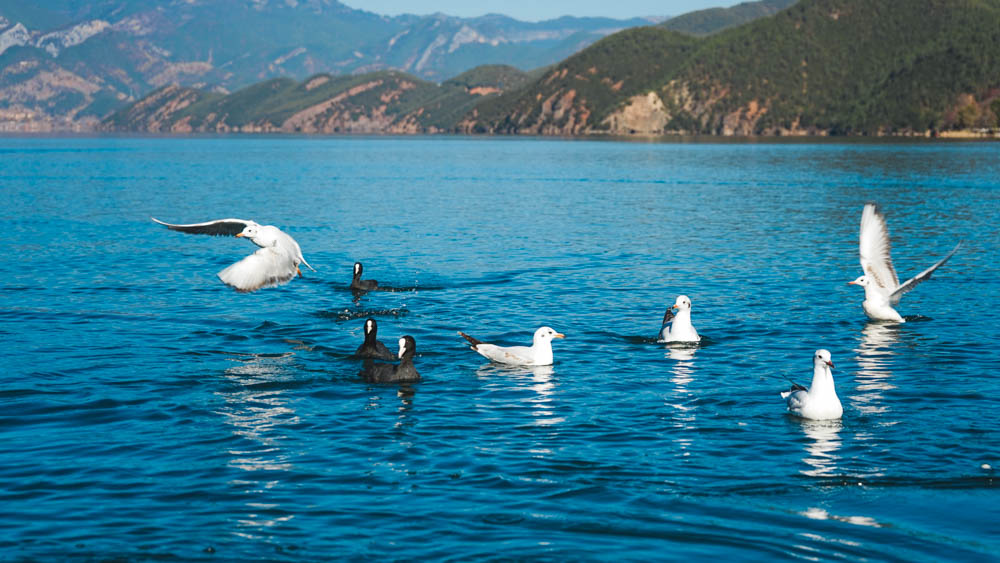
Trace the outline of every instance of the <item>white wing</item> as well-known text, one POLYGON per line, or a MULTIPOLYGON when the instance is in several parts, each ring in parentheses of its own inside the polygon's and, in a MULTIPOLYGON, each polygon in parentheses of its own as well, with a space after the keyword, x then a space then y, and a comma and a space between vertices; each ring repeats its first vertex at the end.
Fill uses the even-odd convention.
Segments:
POLYGON ((217 273, 220 280, 242 292, 250 292, 267 287, 273 287, 287 282, 294 278, 297 273, 297 269, 294 261, 289 255, 273 248, 261 248, 254 253, 217 273))
POLYGON ((870 276, 877 286, 887 293, 895 291, 899 286, 899 281, 891 260, 891 243, 885 218, 874 203, 867 203, 864 208, 861 221, 859 244, 860 256, 860 262, 866 276, 870 276))
POLYGON ((480 343, 473 348, 483 356, 491 360, 496 362, 514 365, 533 365, 534 359, 531 348, 522 346, 510 347, 501 347, 496 345, 484 343, 480 343))
POLYGON ((282 249, 299 262, 309 267, 313 271, 317 271, 311 265, 306 262, 302 254, 300 246, 294 238, 282 231, 275 229, 278 231, 279 243, 282 247, 282 249))
POLYGON ((911 290, 922 282, 930 278, 933 272, 941 266, 955 254, 963 244, 959 242, 954 249, 943 258, 930 267, 908 280, 897 288, 890 296, 890 300, 893 305, 897 304, 903 295, 911 290))
POLYGON ((193 224, 172 224, 164 222, 152 217, 149 217, 155 222, 165 226, 172 230, 193 234, 205 234, 215 236, 234 236, 242 231, 247 225, 256 224, 254 221, 230 218, 193 224))

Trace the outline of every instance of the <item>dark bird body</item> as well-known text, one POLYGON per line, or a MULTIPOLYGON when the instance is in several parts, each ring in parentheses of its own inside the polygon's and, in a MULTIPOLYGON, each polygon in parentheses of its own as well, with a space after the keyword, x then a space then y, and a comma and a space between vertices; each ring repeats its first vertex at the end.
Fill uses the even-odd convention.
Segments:
POLYGON ((363 271, 363 265, 359 262, 354 263, 354 271, 352 281, 349 287, 353 290, 360 291, 369 291, 377 289, 378 285, 377 281, 372 279, 366 280, 362 280, 361 278, 363 271))
POLYGON ((413 363, 413 359, 415 352, 415 341, 412 336, 407 335, 400 338, 399 364, 373 363, 367 363, 360 374, 365 381, 371 383, 396 383, 415 382, 420 380, 420 376, 413 363))
POLYGON ((368 359, 396 360, 397 356, 390 351, 383 343, 377 340, 377 332, 378 328, 375 319, 369 317, 365 324, 365 338, 363 344, 355 351, 355 356, 368 359))

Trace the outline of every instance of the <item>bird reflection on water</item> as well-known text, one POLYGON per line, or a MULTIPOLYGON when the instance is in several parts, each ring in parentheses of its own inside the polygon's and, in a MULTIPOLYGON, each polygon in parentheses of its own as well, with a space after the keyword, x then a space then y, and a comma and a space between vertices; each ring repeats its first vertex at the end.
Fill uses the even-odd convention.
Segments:
POLYGON ((681 388, 693 380, 693 376, 694 358, 697 346, 671 346, 667 348, 667 357, 672 360, 676 360, 671 369, 673 376, 670 380, 681 388))
POLYGON ((863 414, 883 414, 889 410, 885 403, 883 393, 896 388, 890 381, 893 377, 890 367, 895 354, 893 350, 899 339, 899 325, 892 323, 869 322, 862 330, 859 346, 854 350, 859 368, 855 375, 856 393, 850 396, 851 404, 863 414))
POLYGON ((481 367, 476 372, 478 377, 490 379, 498 377, 504 377, 505 381, 512 382, 519 389, 528 390, 533 392, 522 400, 532 406, 532 414, 535 418, 533 424, 539 426, 553 426, 565 421, 565 417, 557 416, 553 399, 556 386, 554 379, 555 372, 552 365, 536 366, 508 366, 490 363, 481 367))
POLYGON ((216 393, 226 401, 226 407, 222 412, 226 417, 226 422, 233 427, 234 434, 253 443, 253 447, 245 451, 229 451, 234 457, 230 465, 248 470, 282 470, 290 468, 287 459, 280 451, 279 446, 284 436, 281 431, 281 426, 298 424, 299 418, 287 404, 281 383, 293 381, 295 372, 289 369, 293 363, 295 355, 291 352, 279 355, 251 355, 233 359, 238 363, 225 371, 225 377, 235 386, 228 391, 216 393))
POLYGON ((291 352, 277 355, 255 354, 233 357, 234 365, 223 373, 231 385, 227 389, 216 393, 226 403, 220 412, 242 445, 227 451, 230 456, 229 466, 246 472, 228 483, 247 495, 246 513, 236 519, 240 529, 233 533, 242 537, 251 538, 283 522, 293 519, 294 515, 275 501, 275 490, 280 488, 284 474, 292 469, 290 455, 283 446, 287 438, 283 427, 297 425, 301 420, 284 395, 286 384, 295 381, 295 354, 291 352))
POLYGON ((698 346, 684 345, 666 346, 666 357, 674 361, 670 368, 672 376, 670 380, 675 386, 673 393, 667 400, 667 405, 677 411, 672 418, 675 429, 687 431, 683 434, 678 434, 674 439, 680 451, 679 456, 686 457, 690 455, 690 448, 693 443, 692 437, 696 432, 695 402, 696 396, 686 386, 694 380, 694 358, 698 346))
POLYGON ((806 456, 802 458, 804 463, 810 467, 801 470, 802 474, 813 477, 825 477, 834 475, 838 472, 837 461, 841 458, 837 454, 842 445, 839 433, 842 429, 842 422, 838 420, 803 420, 801 424, 808 441, 805 446, 806 456))

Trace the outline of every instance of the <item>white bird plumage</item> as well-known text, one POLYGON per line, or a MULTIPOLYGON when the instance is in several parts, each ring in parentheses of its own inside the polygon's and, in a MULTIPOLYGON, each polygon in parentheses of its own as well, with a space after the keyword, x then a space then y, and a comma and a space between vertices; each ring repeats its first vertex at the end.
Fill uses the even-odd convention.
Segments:
POLYGON ((701 338, 691 322, 691 300, 685 295, 681 295, 676 298, 675 304, 668 308, 664 316, 658 342, 695 343, 700 342, 701 338), (676 308, 677 314, 672 313, 676 308))
POLYGON ((303 264, 315 271, 305 260, 298 244, 293 238, 276 227, 269 225, 261 225, 253 221, 231 218, 192 224, 170 224, 151 217, 153 221, 172 230, 193 234, 204 234, 216 236, 226 236, 245 237, 261 248, 255 252, 217 273, 220 280, 241 292, 249 292, 286 283, 301 273, 298 266, 303 264))
POLYGON ((933 272, 941 266, 956 253, 961 246, 961 241, 945 257, 907 281, 900 284, 891 259, 891 243, 885 217, 874 203, 869 203, 864 206, 861 221, 859 243, 860 261, 864 274, 848 284, 862 286, 865 290, 865 300, 862 308, 871 320, 905 322, 902 316, 892 307, 900 301, 903 294, 911 290, 920 283, 930 278, 933 272))
POLYGON ((532 347, 520 346, 504 347, 480 341, 460 331, 457 333, 470 342, 472 350, 492 361, 504 364, 524 366, 536 366, 551 365, 553 361, 553 354, 551 343, 554 338, 566 338, 564 335, 547 326, 542 326, 534 332, 532 347))
POLYGON ((818 349, 814 355, 814 371, 812 381, 808 390, 800 385, 795 385, 789 390, 781 393, 782 398, 786 399, 787 408, 790 413, 803 418, 816 420, 835 419, 842 418, 843 408, 835 389, 832 373, 833 364, 830 352, 825 349, 818 349))

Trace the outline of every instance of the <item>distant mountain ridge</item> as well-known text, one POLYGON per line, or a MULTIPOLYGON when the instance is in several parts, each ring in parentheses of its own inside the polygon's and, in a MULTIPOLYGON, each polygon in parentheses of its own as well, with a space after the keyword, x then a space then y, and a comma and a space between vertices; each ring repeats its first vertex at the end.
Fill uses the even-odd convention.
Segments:
POLYGON ((726 8, 710 8, 687 13, 667 20, 660 25, 666 29, 683 33, 698 35, 707 35, 750 22, 757 19, 770 16, 795 4, 799 0, 759 0, 745 2, 726 8))
POLYGON ((538 23, 522 22, 498 14, 466 19, 440 15, 386 17, 350 8, 334 0, 48 0, 41 2, 0 0, 0 122, 30 115, 72 122, 94 119, 161 86, 175 84, 226 92, 266 79, 280 77, 303 78, 321 72, 348 74, 389 69, 405 70, 425 80, 440 81, 485 63, 504 63, 527 69, 554 63, 607 34, 625 28, 652 23, 648 19, 564 18, 538 23))

